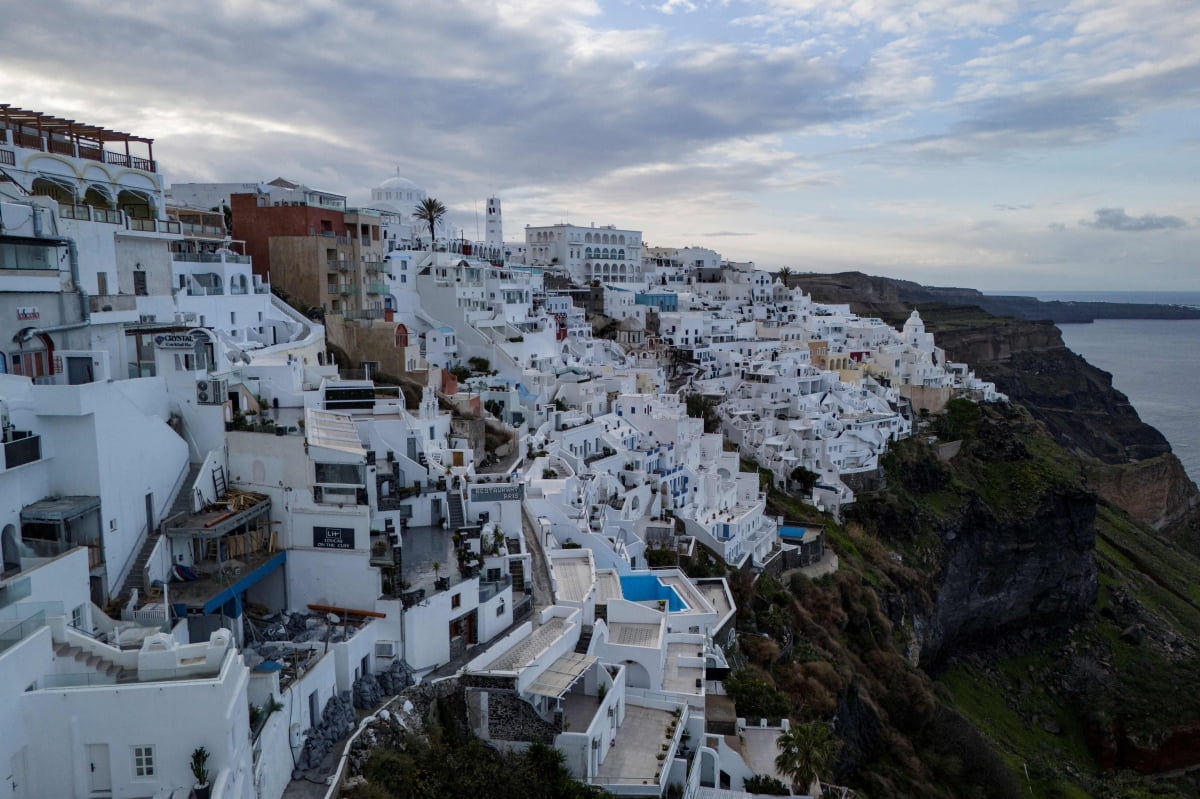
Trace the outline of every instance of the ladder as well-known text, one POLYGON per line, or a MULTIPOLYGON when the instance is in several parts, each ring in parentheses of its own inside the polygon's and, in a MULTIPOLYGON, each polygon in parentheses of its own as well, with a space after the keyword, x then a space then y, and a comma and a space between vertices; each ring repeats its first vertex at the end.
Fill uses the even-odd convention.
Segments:
POLYGON ((218 465, 213 468, 213 479, 215 494, 218 500, 226 494, 227 490, 227 486, 223 466, 218 465))

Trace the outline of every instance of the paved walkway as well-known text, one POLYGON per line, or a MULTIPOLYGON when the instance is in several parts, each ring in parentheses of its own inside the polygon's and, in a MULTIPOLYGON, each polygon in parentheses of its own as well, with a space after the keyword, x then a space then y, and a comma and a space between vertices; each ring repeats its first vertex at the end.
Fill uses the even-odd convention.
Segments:
POLYGON ((535 614, 542 609, 552 604, 551 585, 547 560, 540 539, 537 527, 522 502, 522 526, 525 538, 526 550, 532 554, 533 567, 532 571, 533 593, 533 606, 535 614))

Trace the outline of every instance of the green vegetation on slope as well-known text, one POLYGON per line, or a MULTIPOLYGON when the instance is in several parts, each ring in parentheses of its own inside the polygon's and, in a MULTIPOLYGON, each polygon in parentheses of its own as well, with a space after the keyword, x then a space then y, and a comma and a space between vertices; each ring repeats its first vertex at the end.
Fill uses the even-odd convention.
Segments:
POLYGON ((786 493, 771 491, 770 512, 824 529, 842 564, 839 573, 813 581, 797 574, 785 580, 730 575, 738 597, 742 629, 734 662, 742 667, 727 684, 742 716, 774 715, 785 709, 793 719, 834 719, 845 746, 831 778, 866 795, 1116 797, 1195 796, 1198 786, 1170 772, 1160 779, 1132 772, 1165 772, 1195 762, 1200 751, 1200 692, 1195 690, 1200 636, 1200 563, 1122 512, 1090 498, 1081 461, 1062 450, 1041 425, 1019 406, 978 408, 952 401, 947 414, 930 418, 929 430, 942 441, 962 440, 959 455, 944 463, 921 435, 897 444, 885 459, 887 489, 859 497, 841 525, 786 493), (999 597, 1012 576, 991 568, 1032 548, 1035 555, 1013 566, 1016 572, 1044 570, 1040 585, 1053 585, 1059 548, 1096 562, 1090 592, 1083 583, 1072 611, 1040 614, 1036 600, 1014 622, 976 631, 969 639, 948 641, 935 665, 937 682, 914 664, 930 640, 929 623, 955 576, 946 564, 967 535, 975 537, 984 557, 972 563, 968 583, 993 583, 999 597))

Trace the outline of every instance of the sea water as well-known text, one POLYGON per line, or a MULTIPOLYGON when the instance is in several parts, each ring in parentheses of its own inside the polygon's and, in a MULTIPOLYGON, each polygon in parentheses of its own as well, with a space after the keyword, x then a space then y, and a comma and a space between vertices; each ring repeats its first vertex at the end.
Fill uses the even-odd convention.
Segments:
MULTIPOLYGON (((1095 366, 1112 374, 1114 387, 1126 395, 1144 421, 1159 430, 1167 439, 1191 478, 1200 484, 1200 320, 1098 320, 1089 324, 1059 324, 1065 345, 1095 366)), ((1200 306, 1200 292, 1014 292, 1002 293, 1036 297, 1042 300, 1142 303, 1200 306)))

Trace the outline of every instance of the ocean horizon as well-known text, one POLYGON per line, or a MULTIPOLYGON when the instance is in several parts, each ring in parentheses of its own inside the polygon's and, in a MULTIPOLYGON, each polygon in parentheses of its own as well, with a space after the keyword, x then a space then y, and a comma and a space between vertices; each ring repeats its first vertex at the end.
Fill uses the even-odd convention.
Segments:
POLYGON ((1017 296, 1032 297, 1042 301, 1127 303, 1142 304, 1179 305, 1193 307, 1200 307, 1200 291, 1084 291, 1007 290, 1003 291, 983 291, 986 296, 1017 296))

